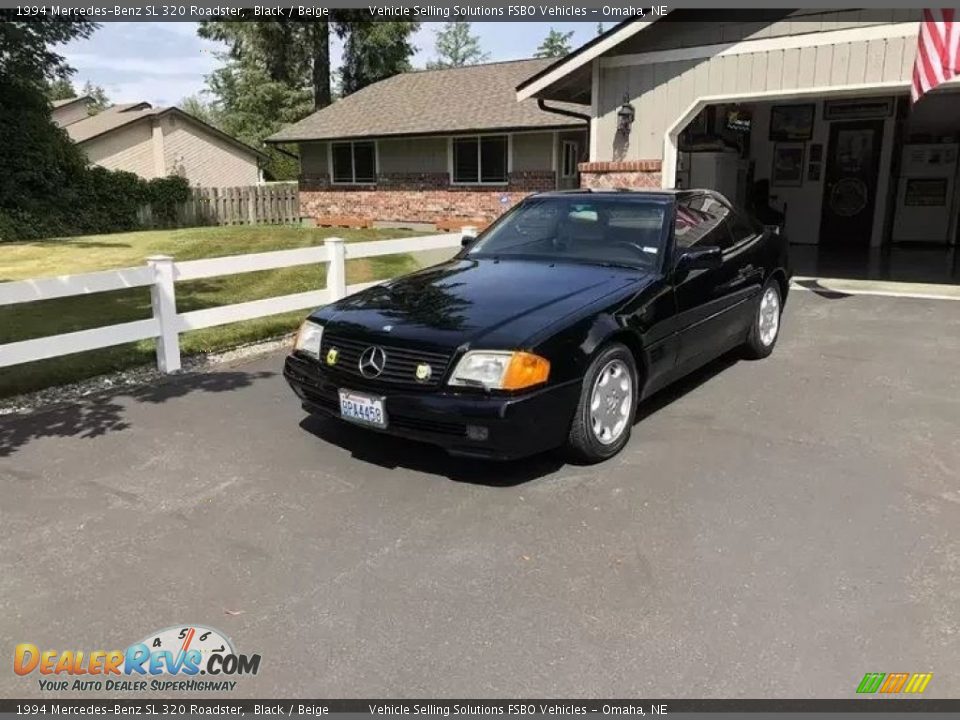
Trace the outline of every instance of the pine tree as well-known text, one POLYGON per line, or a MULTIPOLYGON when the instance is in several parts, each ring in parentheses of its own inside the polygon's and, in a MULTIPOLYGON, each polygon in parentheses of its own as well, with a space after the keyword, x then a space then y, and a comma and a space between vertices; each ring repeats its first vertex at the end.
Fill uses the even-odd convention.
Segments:
POLYGON ((104 89, 100 86, 87 81, 80 92, 80 95, 90 98, 87 104, 88 111, 90 115, 94 115, 109 107, 111 103, 104 89))
POLYGON ((71 81, 67 78, 57 78, 47 84, 47 96, 52 101, 72 99, 77 97, 77 93, 71 81))
POLYGON ((362 19, 343 21, 337 25, 337 35, 344 39, 343 65, 339 73, 339 94, 344 97, 366 86, 411 69, 410 58, 416 50, 410 42, 411 36, 419 26, 417 22, 394 21, 381 21, 377 22, 362 19))
POLYGON ((570 41, 574 34, 574 32, 563 33, 551 28, 547 36, 535 52, 535 56, 543 58, 561 57, 570 53, 572 49, 570 41))
POLYGON ((485 62, 489 59, 489 54, 481 50, 479 37, 471 34, 471 27, 469 22, 447 22, 435 34, 435 51, 438 59, 427 64, 427 69, 437 69, 477 64, 485 62))

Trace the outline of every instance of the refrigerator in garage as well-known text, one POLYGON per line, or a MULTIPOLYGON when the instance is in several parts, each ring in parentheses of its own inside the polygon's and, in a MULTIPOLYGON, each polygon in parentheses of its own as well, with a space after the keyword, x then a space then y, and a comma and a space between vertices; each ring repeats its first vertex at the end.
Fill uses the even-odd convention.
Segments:
POLYGON ((960 146, 955 143, 904 144, 897 194, 892 240, 896 243, 918 242, 948 244, 955 237, 957 216, 956 179, 960 146))
POLYGON ((677 188, 704 188, 716 190, 733 203, 743 205, 745 200, 746 166, 735 151, 697 151, 680 153, 677 175, 677 188))

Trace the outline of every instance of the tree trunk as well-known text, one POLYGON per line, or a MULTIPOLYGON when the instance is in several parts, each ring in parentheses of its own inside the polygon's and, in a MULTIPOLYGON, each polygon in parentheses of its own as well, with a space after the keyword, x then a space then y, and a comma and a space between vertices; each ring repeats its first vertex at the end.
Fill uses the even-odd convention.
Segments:
POLYGON ((312 76, 314 95, 315 111, 331 104, 330 66, 329 51, 329 23, 324 21, 314 23, 313 36, 313 65, 312 76))

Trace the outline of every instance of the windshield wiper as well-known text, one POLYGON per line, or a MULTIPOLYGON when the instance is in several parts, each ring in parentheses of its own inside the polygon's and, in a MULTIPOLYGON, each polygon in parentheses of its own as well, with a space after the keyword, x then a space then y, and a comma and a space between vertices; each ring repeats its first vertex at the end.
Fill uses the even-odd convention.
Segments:
POLYGON ((598 261, 590 264, 595 264, 601 267, 616 267, 628 269, 639 270, 643 269, 643 266, 626 263, 622 263, 610 261, 598 261))

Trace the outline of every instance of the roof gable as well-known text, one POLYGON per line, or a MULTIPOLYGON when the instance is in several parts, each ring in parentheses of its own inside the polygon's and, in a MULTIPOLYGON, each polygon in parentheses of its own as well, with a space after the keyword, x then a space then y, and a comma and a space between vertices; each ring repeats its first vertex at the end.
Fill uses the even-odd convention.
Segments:
POLYGON ((173 114, 190 122, 195 126, 244 150, 261 158, 267 158, 265 153, 223 132, 176 107, 154 108, 147 102, 112 106, 97 114, 71 124, 64 128, 72 140, 78 144, 83 143, 143 120, 173 114))
POLYGON ((89 96, 86 95, 82 96, 51 101, 51 104, 54 109, 58 109, 64 107, 77 103, 83 102, 85 105, 93 99, 89 96))

